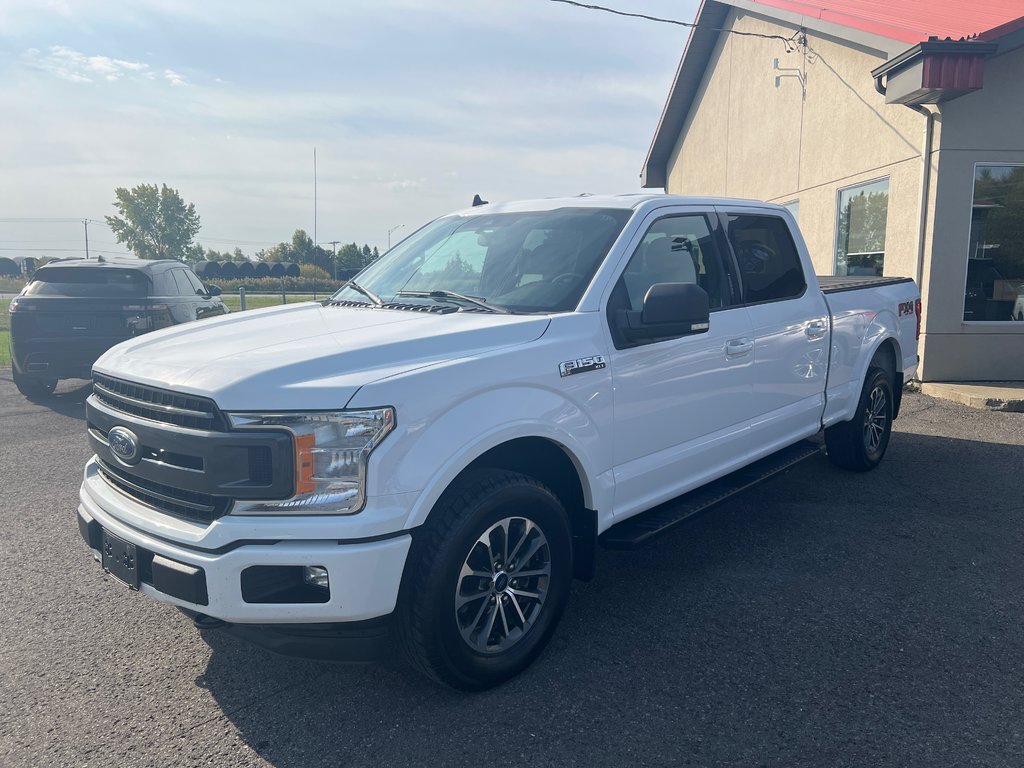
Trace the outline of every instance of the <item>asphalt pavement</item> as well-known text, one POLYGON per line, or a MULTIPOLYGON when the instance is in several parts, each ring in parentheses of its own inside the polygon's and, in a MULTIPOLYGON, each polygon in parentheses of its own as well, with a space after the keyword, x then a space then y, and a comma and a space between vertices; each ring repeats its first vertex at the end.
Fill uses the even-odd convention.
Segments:
POLYGON ((596 580, 575 586, 568 611, 547 653, 522 676, 491 692, 466 696, 429 683, 394 660, 371 666, 332 665, 281 658, 210 631, 204 639, 181 613, 124 588, 102 573, 79 537, 75 517, 80 471, 89 454, 83 425, 85 382, 63 382, 49 405, 30 404, 15 391, 8 370, 0 372, 0 758, 1 766, 269 766, 315 768, 344 765, 600 766, 1021 766, 1024 753, 1024 414, 988 412, 909 393, 883 466, 868 475, 845 473, 818 456, 709 512, 639 552, 600 552, 596 580))

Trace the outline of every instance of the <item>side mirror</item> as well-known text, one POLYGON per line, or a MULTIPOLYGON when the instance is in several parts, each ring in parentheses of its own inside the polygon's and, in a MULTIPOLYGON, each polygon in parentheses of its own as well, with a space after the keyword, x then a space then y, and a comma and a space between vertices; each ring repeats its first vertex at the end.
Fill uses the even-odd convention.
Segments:
POLYGON ((213 297, 220 296, 222 292, 220 287, 215 285, 206 286, 207 291, 207 295, 213 297))
POLYGON ((634 344, 708 332, 710 324, 709 311, 709 297, 703 289, 693 283, 658 283, 651 286, 647 293, 641 310, 624 310, 619 313, 619 328, 623 337, 634 344))

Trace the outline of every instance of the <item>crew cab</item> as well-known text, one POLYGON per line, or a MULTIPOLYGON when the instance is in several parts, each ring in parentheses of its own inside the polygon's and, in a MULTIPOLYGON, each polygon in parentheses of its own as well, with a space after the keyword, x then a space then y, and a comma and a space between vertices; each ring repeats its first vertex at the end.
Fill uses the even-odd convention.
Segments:
POLYGON ((99 259, 58 260, 39 267, 20 294, 11 301, 11 350, 14 383, 24 396, 34 398, 51 394, 60 379, 90 377, 91 366, 102 353, 119 342, 160 328, 228 313, 216 286, 206 287, 185 263, 173 260, 99 259))
POLYGON ((748 200, 627 194, 482 205, 429 222, 371 265, 327 301, 281 306, 164 330, 120 344, 96 361, 86 420, 94 455, 85 468, 78 519, 81 532, 102 567, 129 586, 188 613, 200 628, 228 630, 280 652, 333 656, 362 655, 393 634, 414 665, 439 681, 468 691, 495 685, 524 669, 543 650, 566 606, 571 580, 592 575, 596 546, 634 547, 708 505, 822 449, 842 468, 870 471, 884 456, 904 383, 915 374, 921 305, 917 288, 909 278, 817 278, 796 222, 783 207, 748 200))

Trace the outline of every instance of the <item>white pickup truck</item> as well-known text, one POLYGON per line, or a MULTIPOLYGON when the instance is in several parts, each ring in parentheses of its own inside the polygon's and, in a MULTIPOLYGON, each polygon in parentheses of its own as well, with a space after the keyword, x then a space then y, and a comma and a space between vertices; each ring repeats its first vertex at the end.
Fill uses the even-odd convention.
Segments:
POLYGON ((156 332, 117 345, 96 362, 86 421, 94 455, 85 468, 78 512, 80 531, 104 569, 131 587, 188 612, 198 626, 236 632, 270 649, 329 657, 363 655, 394 634, 414 665, 438 680, 468 691, 492 686, 523 670, 546 646, 566 605, 571 579, 590 577, 598 544, 630 548, 707 506, 820 450, 822 431, 829 458, 844 468, 869 471, 884 457, 904 382, 915 373, 921 305, 914 281, 898 278, 816 278, 795 221, 782 207, 750 201, 657 195, 625 195, 482 205, 436 220, 416 231, 328 300, 242 313, 156 332))

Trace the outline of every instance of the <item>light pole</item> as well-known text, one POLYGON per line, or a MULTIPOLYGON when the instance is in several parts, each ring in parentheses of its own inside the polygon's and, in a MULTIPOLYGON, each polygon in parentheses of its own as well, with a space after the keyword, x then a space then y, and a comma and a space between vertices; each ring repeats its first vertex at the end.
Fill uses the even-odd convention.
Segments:
POLYGON ((400 224, 387 230, 387 234, 388 250, 392 249, 391 248, 391 236, 393 232, 400 228, 404 226, 404 224, 400 224))
POLYGON ((337 252, 337 245, 340 241, 335 240, 333 241, 327 241, 332 245, 333 249, 333 253, 334 273, 335 280, 337 283, 338 277, 337 252))

